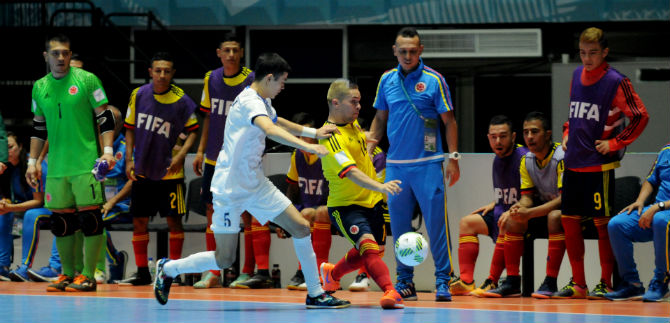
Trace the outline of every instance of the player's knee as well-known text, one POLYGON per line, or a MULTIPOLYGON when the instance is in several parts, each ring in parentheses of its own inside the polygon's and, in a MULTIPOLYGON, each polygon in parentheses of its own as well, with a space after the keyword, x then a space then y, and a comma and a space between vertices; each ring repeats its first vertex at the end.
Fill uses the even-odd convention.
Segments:
POLYGON ((79 212, 79 216, 81 223, 81 229, 84 236, 93 236, 103 234, 104 226, 100 210, 89 210, 85 211, 79 212))
POLYGON ((50 217, 51 227, 51 231, 55 237, 64 237, 72 235, 79 229, 79 222, 76 214, 72 213, 58 213, 54 212, 50 217))
MULTIPOLYGON (((657 216, 654 216, 652 222, 652 226, 653 230, 662 230, 659 232, 665 232, 668 225, 668 218, 660 215, 661 214, 657 213, 657 216)), ((611 220, 610 223, 612 222, 611 220)))
POLYGON ((37 220, 40 215, 44 214, 43 209, 29 209, 24 213, 24 217, 23 218, 25 223, 32 225, 37 220))
POLYGON ((225 250, 220 250, 223 248, 218 248, 213 252, 215 252, 215 256, 216 262, 218 267, 222 269, 229 268, 234 263, 235 259, 235 253, 233 252, 228 252, 225 250))
POLYGON ((316 211, 315 221, 321 222, 324 223, 330 223, 330 217, 328 211, 326 207, 319 207, 316 211))

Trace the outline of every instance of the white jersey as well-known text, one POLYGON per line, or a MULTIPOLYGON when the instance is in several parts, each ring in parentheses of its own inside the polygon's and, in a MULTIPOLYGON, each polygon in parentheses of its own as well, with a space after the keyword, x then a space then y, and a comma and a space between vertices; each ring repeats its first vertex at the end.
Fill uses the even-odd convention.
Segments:
POLYGON ((265 146, 266 135, 262 130, 253 124, 253 119, 258 116, 266 116, 276 123, 277 119, 276 110, 272 107, 270 99, 264 99, 253 89, 247 87, 235 99, 229 111, 225 126, 223 149, 219 152, 211 185, 211 191, 228 201, 238 201, 250 198, 266 180, 262 166, 262 157, 265 146))

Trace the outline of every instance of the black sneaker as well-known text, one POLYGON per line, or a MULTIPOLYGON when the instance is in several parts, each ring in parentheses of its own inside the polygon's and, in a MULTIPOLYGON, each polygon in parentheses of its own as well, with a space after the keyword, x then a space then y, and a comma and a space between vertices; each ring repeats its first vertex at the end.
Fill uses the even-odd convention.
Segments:
POLYGON ((247 289, 266 289, 274 287, 274 283, 271 277, 259 274, 253 275, 253 277, 246 281, 236 285, 236 288, 247 289))
POLYGON ((128 258, 128 255, 126 251, 121 251, 116 254, 116 265, 110 264, 109 267, 110 279, 109 277, 108 283, 114 283, 115 281, 119 281, 124 279, 125 275, 126 266, 128 258))
POLYGON ((118 285, 130 286, 128 285, 137 286, 148 285, 152 284, 152 280, 150 275, 142 274, 142 273, 138 271, 129 277, 129 278, 118 281, 117 282, 118 285))
POLYGON ((288 285, 287 284, 287 289, 292 290, 303 290, 301 285, 305 284, 305 281, 303 272, 299 269, 298 269, 295 274, 291 279, 288 285))
POLYGON ((521 295, 520 285, 521 285, 521 276, 508 276, 506 280, 497 288, 484 292, 483 295, 485 297, 499 298, 504 297, 520 297, 521 295))
POLYGON ((156 299, 161 305, 165 305, 167 303, 170 290, 172 284, 173 278, 168 276, 163 270, 166 263, 171 260, 164 258, 157 263, 156 268, 156 278, 153 285, 154 293, 156 299))
POLYGON ((557 286, 557 278, 553 277, 546 276, 544 281, 538 289, 538 290, 531 294, 532 297, 538 299, 549 299, 552 295, 558 291, 557 286))
POLYGON ((414 283, 410 281, 400 281, 400 280, 395 284, 395 288, 398 293, 402 296, 403 300, 408 301, 415 301, 418 299, 414 283))
POLYGON ((309 294, 306 297, 306 307, 309 309, 322 309, 345 308, 350 306, 350 302, 346 300, 339 299, 325 292, 320 295, 316 297, 310 297, 309 294))

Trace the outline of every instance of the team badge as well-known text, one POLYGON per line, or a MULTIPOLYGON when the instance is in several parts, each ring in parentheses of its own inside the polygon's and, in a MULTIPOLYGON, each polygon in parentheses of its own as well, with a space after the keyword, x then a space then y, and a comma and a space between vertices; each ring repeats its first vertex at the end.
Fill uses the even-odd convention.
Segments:
POLYGON ((120 161, 123 157, 123 155, 121 151, 118 151, 115 155, 115 160, 120 161))
POLYGON ((78 87, 76 85, 72 85, 69 89, 68 91, 70 95, 76 95, 78 92, 78 87))
POLYGON ((426 88, 426 84, 423 82, 418 82, 415 86, 415 91, 419 93, 424 92, 426 88))
POLYGON ((358 233, 360 229, 359 228, 357 225, 352 225, 351 227, 350 225, 349 232, 354 235, 358 233))
POLYGON ((46 200, 47 202, 51 202, 52 198, 52 195, 51 194, 47 192, 46 195, 46 200))

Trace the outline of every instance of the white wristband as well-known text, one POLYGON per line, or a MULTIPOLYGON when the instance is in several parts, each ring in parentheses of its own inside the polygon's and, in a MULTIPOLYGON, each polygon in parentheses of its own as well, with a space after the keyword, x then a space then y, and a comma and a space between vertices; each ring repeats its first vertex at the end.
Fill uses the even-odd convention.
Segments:
POLYGON ((317 129, 309 127, 303 127, 301 135, 303 137, 316 138, 317 130, 317 129))
POLYGON ((113 155, 114 151, 113 152, 113 147, 109 146, 105 146, 103 149, 103 154, 108 154, 113 155))
POLYGON ((36 163, 37 159, 35 158, 29 158, 27 162, 28 167, 29 166, 33 166, 37 164, 36 163))

